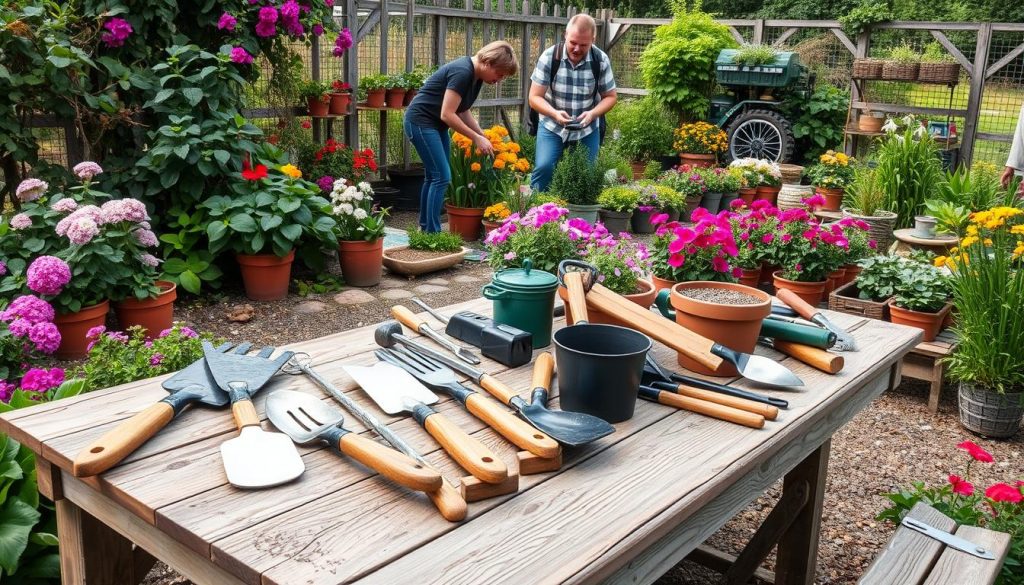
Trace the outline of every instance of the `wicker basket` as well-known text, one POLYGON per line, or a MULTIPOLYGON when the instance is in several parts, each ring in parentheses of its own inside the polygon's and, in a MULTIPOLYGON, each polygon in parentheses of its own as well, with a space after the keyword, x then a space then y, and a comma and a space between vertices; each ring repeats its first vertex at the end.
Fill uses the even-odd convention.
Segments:
POLYGON ((830 293, 828 299, 828 308, 834 311, 881 320, 889 320, 889 310, 888 299, 878 302, 858 298, 859 291, 855 280, 837 288, 830 293))
POLYGON ((781 173, 781 180, 783 184, 800 184, 804 167, 799 165, 784 163, 780 163, 779 166, 781 173))
POLYGON ((779 209, 784 210, 801 207, 803 206, 802 199, 808 198, 814 195, 814 186, 806 186, 784 183, 778 195, 776 205, 779 209))
POLYGON ((878 59, 866 58, 858 58, 853 61, 852 77, 862 79, 882 79, 883 61, 878 59))
POLYGON ((961 381, 958 391, 960 422, 965 428, 982 436, 996 438, 1009 438, 1016 434, 1020 427, 1023 410, 1021 401, 1022 397, 1019 393, 999 394, 993 391, 979 389, 961 381))
POLYGON ((869 225, 869 238, 876 241, 876 249, 882 253, 886 252, 895 240, 893 232, 894 227, 897 220, 897 214, 889 211, 880 211, 876 212, 884 215, 877 216, 865 216, 857 214, 844 208, 842 212, 844 216, 852 217, 863 221, 869 225))
POLYGON ((921 63, 918 72, 917 80, 923 82, 954 84, 959 81, 960 71, 960 65, 957 63, 921 63))
POLYGON ((912 81, 917 80, 919 69, 919 63, 900 63, 892 61, 883 61, 882 76, 882 80, 893 80, 912 81))

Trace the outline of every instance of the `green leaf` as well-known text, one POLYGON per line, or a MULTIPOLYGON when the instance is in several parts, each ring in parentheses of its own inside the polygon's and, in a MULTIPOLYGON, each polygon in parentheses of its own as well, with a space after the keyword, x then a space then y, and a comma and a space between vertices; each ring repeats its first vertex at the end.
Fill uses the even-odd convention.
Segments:
POLYGON ((163 89, 157 93, 151 103, 156 104, 162 103, 175 94, 175 90, 171 89, 163 89))
POLYGON ((260 223, 261 228, 265 231, 268 231, 275 228, 281 224, 283 220, 280 216, 275 216, 269 215, 261 218, 260 223))
POLYGON ((302 234, 302 226, 297 224, 290 224, 281 228, 280 232, 290 241, 293 242, 297 241, 302 234))
POLYGON ((216 160, 222 164, 227 164, 230 159, 230 153, 227 151, 218 149, 214 151, 213 155, 216 160))
POLYGON ((28 544, 29 535, 32 528, 40 518, 40 513, 35 509, 19 499, 10 499, 0 509, 0 568, 7 574, 12 574, 16 571, 19 559, 28 544))
POLYGON ((185 271, 179 275, 179 282, 185 290, 193 294, 199 294, 201 287, 201 281, 195 274, 190 271, 185 271))
POLYGON ((257 225, 255 220, 249 215, 245 213, 239 213, 232 216, 229 221, 229 224, 232 229, 238 232, 245 233, 253 233, 257 231, 257 225))
POLYGON ((61 69, 68 67, 72 62, 72 60, 68 58, 51 55, 47 57, 48 61, 58 68, 61 69))
POLYGON ((190 87, 182 90, 182 94, 185 98, 189 105, 194 107, 201 102, 204 96, 203 91, 198 88, 190 87))
POLYGON ((299 208, 302 204, 301 200, 295 197, 285 197, 278 200, 277 205, 278 209, 284 213, 289 213, 299 208))
POLYGON ((207 234, 211 241, 214 242, 219 240, 224 237, 227 231, 227 226, 221 221, 214 221, 207 225, 207 234))
MULTIPOLYGON (((173 257, 167 259, 163 264, 163 270, 168 273, 173 274, 179 274, 183 272, 187 269, 187 263, 183 258, 173 257)), ((221 225, 223 228, 223 224, 217 222, 217 225, 221 225)))
POLYGON ((173 150, 175 155, 182 159, 186 159, 188 155, 190 148, 189 144, 185 144, 177 146, 173 150))

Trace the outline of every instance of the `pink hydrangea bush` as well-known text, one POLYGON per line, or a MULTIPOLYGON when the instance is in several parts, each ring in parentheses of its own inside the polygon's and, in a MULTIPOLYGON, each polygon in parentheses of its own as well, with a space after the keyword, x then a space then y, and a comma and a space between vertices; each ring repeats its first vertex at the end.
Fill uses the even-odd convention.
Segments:
POLYGON ((60 368, 42 369, 34 367, 59 348, 61 336, 53 321, 55 312, 50 304, 34 295, 22 295, 10 302, 0 313, 0 401, 7 402, 18 388, 31 393, 43 393, 63 383, 64 372, 60 368))

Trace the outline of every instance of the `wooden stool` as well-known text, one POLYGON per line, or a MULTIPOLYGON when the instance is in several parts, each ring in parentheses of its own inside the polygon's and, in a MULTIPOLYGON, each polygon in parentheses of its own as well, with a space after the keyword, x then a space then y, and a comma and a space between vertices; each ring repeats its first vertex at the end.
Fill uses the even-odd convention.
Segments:
POLYGON ((958 343, 951 330, 947 328, 940 332, 934 341, 920 343, 904 357, 902 367, 902 376, 931 382, 928 404, 928 409, 933 413, 937 412, 941 389, 946 366, 941 360, 951 354, 955 349, 958 343))

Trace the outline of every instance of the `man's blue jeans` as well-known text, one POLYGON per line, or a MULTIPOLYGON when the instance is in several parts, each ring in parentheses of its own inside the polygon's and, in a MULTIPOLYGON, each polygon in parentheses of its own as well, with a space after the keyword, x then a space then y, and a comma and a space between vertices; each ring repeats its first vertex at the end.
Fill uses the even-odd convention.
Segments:
POLYGON ((596 126, 591 134, 576 142, 563 143, 561 137, 540 124, 536 135, 535 163, 530 180, 532 192, 539 192, 546 191, 550 184, 554 169, 565 149, 574 144, 580 144, 588 149, 591 164, 595 164, 600 146, 600 132, 596 126))
POLYGON ((449 164, 450 140, 448 132, 417 126, 405 119, 404 130, 423 162, 425 175, 420 197, 419 224, 421 230, 425 232, 441 232, 440 214, 443 208, 446 191, 451 180, 451 172, 449 164))

